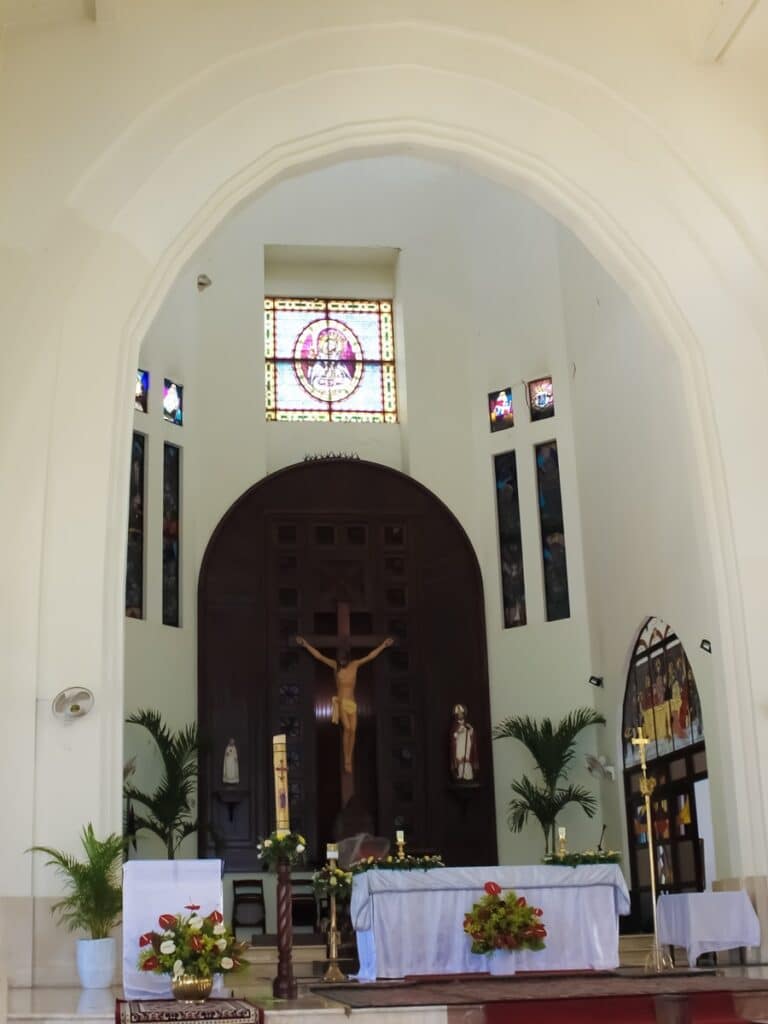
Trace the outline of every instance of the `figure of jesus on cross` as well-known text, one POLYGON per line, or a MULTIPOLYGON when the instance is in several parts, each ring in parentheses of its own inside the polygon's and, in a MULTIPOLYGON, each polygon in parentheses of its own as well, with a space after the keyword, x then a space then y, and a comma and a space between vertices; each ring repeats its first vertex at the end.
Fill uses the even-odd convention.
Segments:
POLYGON ((338 653, 337 659, 326 657, 302 636, 296 636, 296 643, 307 650, 315 659, 331 668, 334 672, 337 692, 332 701, 332 720, 334 724, 341 724, 343 732, 343 747, 344 771, 350 775, 353 771, 353 758, 357 726, 357 706, 355 695, 358 668, 373 660, 394 643, 393 638, 388 637, 381 643, 362 658, 350 659, 348 649, 341 649, 338 653))

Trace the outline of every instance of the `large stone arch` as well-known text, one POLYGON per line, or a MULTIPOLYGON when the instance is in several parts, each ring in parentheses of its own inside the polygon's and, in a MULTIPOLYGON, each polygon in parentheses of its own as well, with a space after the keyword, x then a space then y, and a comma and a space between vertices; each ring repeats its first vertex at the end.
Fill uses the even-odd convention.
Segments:
MULTIPOLYGON (((764 868, 764 801, 752 680, 768 671, 768 656, 756 645, 763 587, 754 566, 768 559, 765 495, 755 493, 750 459, 736 456, 764 431, 765 411, 738 401, 734 387, 746 365, 758 393, 768 382, 759 333, 764 301, 758 298, 763 271, 722 204, 658 131, 620 98, 575 69, 484 35, 417 24, 384 26, 374 34, 355 27, 330 31, 319 48, 308 34, 274 39, 258 51, 240 53, 175 86, 98 156, 71 195, 37 274, 39 306, 19 335, 16 365, 29 371, 28 389, 43 387, 51 410, 40 448, 17 476, 30 500, 18 525, 19 551, 9 552, 10 571, 32 552, 34 583, 23 596, 18 654, 29 653, 38 692, 46 693, 64 670, 99 687, 100 717, 92 725, 91 771, 84 771, 71 820, 91 817, 95 800, 103 823, 118 826, 122 695, 122 550, 127 488, 125 462, 131 415, 128 388, 142 337, 168 290, 212 230, 248 196, 291 174, 332 161, 383 152, 413 151, 462 164, 529 195, 573 230, 625 289, 684 365, 686 404, 697 453, 705 522, 718 588, 719 623, 712 623, 719 673, 733 683, 720 694, 736 809, 730 829, 732 866, 750 873, 764 868), (85 366, 98 394, 95 404, 77 405, 71 401, 85 366), (57 373, 44 374, 37 362, 46 350, 57 353, 57 373), (68 581, 81 580, 81 601, 71 607, 68 581), (79 446, 79 462, 66 458, 74 443, 79 446)), ((38 772, 43 776, 68 755, 44 726, 38 733, 38 772)), ((53 796, 39 791, 36 819, 62 821, 53 796)))

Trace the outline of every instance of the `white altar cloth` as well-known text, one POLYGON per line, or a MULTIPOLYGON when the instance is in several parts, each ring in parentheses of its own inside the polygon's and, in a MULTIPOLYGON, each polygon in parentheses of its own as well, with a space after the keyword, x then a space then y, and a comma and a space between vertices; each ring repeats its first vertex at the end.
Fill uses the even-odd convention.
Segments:
MULTIPOLYGON (((200 904, 200 914, 206 915, 215 909, 223 913, 222 861, 213 860, 198 860, 128 861, 123 868, 123 985, 126 999, 166 998, 171 996, 170 977, 163 975, 138 971, 139 937, 146 931, 159 930, 158 917, 164 913, 189 913, 184 907, 189 904, 200 904)), ((222 989, 222 976, 214 978, 214 992, 222 989)))
POLYGON ((745 890, 721 892, 703 892, 660 895, 657 904, 659 940, 663 945, 686 947, 690 967, 695 966, 697 958, 704 953, 750 946, 759 946, 761 941, 759 920, 745 890))
POLYGON ((479 972, 488 970, 488 956, 471 954, 471 938, 463 932, 464 915, 482 895, 486 881, 495 881, 505 889, 512 889, 543 910, 542 921, 547 928, 546 949, 537 952, 523 951, 516 956, 518 970, 611 969, 619 966, 618 915, 630 913, 630 902, 626 883, 617 865, 598 865, 573 868, 544 866, 447 868, 410 871, 373 870, 354 876, 350 914, 356 931, 361 981, 410 975, 479 972))

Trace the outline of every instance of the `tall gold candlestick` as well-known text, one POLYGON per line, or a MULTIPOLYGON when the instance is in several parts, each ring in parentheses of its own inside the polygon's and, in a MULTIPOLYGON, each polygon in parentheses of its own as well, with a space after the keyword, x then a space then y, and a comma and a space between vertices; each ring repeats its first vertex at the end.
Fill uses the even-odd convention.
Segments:
POLYGON ((631 742, 639 748, 642 776, 640 780, 640 791, 644 798, 647 842, 649 857, 649 862, 654 940, 653 946, 645 961, 645 972, 659 973, 674 968, 671 959, 659 944, 656 899, 656 871, 652 822, 651 796, 655 786, 655 779, 648 777, 645 748, 650 741, 643 733, 640 726, 631 742))
POLYGON ((273 737, 273 758, 275 793, 276 828, 279 838, 287 834, 290 830, 288 789, 288 775, 286 751, 286 736, 282 734, 273 737))
MULTIPOLYGON (((328 933, 328 966, 323 977, 324 982, 338 982, 346 980, 346 976, 341 970, 338 964, 338 946, 339 938, 337 920, 336 891, 331 887, 329 894, 329 903, 330 919, 328 933)), ((338 848, 336 844, 327 844, 327 863, 330 870, 336 867, 338 856, 338 848)))

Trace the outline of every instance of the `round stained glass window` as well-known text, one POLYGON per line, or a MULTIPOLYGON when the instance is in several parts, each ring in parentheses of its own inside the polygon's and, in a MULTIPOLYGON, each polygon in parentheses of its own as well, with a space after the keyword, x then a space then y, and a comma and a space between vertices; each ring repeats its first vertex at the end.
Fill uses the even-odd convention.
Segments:
POLYGON ((294 349, 294 367, 297 378, 302 387, 316 399, 328 402, 337 402, 349 397, 357 389, 363 374, 363 355, 361 343, 354 332, 343 322, 337 319, 321 318, 306 325, 297 337, 294 349))

